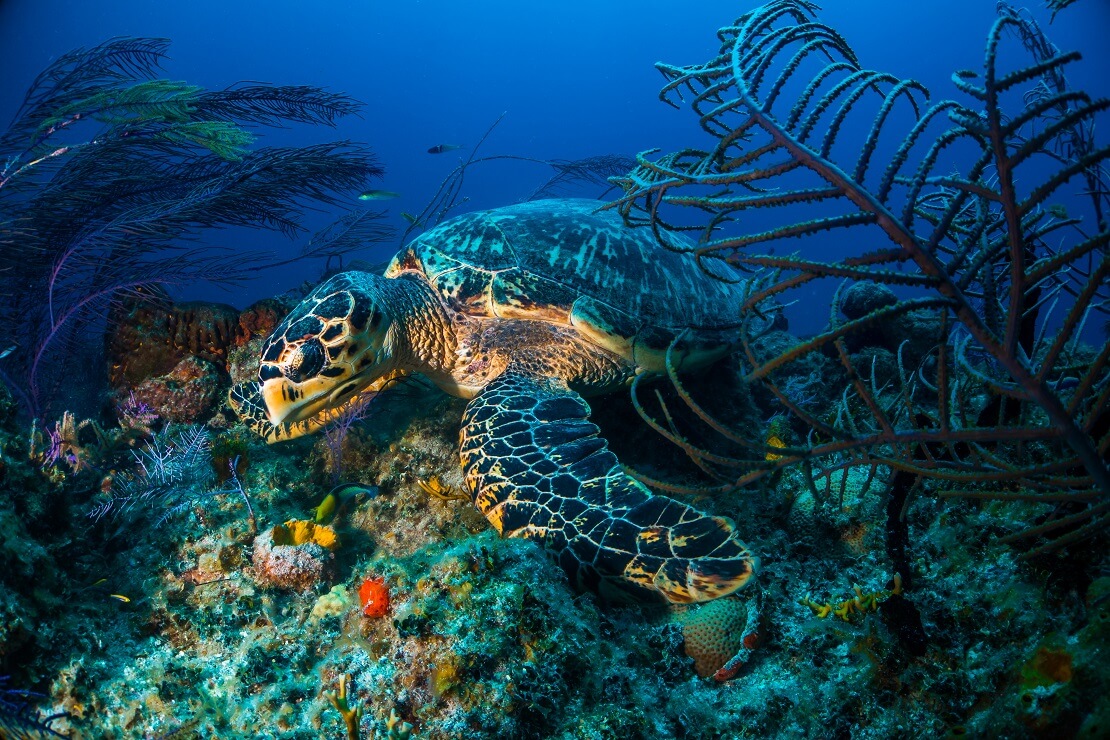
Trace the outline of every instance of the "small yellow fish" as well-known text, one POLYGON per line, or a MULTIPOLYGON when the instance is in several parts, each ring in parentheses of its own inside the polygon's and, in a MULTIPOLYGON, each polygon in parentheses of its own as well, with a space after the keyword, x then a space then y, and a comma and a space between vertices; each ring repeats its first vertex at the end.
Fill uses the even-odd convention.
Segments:
POLYGON ((325 497, 319 506, 315 507, 314 521, 318 524, 327 524, 334 516, 340 507, 352 498, 360 494, 375 496, 379 493, 378 487, 365 485, 357 483, 341 483, 333 488, 325 497))
POLYGON ((324 499, 319 506, 315 507, 314 523, 323 524, 329 521, 333 515, 338 505, 338 498, 334 493, 329 493, 324 499))
POLYGON ((110 594, 109 596, 120 601, 124 603, 130 603, 131 599, 126 596, 119 594, 110 594))
POLYGON ((358 196, 359 200, 365 201, 376 200, 387 200, 399 198, 400 194, 395 192, 383 190, 368 190, 358 196))
POLYGON ((417 484, 423 491, 430 495, 443 501, 470 500, 471 497, 467 494, 443 483, 438 476, 434 475, 427 479, 418 479, 417 484))

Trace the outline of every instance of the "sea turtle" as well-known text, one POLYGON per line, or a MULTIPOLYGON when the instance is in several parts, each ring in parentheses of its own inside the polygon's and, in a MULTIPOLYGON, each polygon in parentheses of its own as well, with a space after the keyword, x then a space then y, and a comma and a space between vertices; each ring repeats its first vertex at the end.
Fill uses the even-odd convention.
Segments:
POLYGON ((502 535, 541 541, 577 586, 613 598, 663 599, 679 603, 706 601, 733 593, 748 583, 759 562, 736 536, 733 522, 652 492, 625 473, 592 422, 584 396, 625 388, 638 373, 665 371, 668 347, 677 370, 702 369, 728 352, 739 322, 740 288, 736 282, 711 279, 692 258, 661 247, 650 230, 628 228, 616 214, 598 211, 598 201, 554 198, 458 216, 424 233, 395 256, 383 275, 346 271, 323 282, 281 322, 264 345, 257 382, 239 384, 230 393, 230 404, 249 425, 272 442, 313 432, 364 392, 399 373, 422 373, 448 393, 469 399, 461 424, 461 460, 471 500, 502 535))

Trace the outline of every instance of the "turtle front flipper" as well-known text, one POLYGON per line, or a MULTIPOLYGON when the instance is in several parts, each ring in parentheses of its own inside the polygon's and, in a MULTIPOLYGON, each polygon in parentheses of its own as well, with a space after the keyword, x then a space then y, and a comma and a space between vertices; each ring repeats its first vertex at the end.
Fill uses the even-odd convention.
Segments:
POLYGON ((759 561, 736 536, 731 520, 707 515, 681 502, 652 494, 644 485, 626 475, 589 418, 589 406, 560 379, 533 375, 511 368, 484 388, 467 406, 463 419, 461 455, 465 479, 476 506, 502 535, 536 540, 548 549, 576 586, 615 600, 659 600, 681 603, 708 601, 738 591, 751 579, 759 561))

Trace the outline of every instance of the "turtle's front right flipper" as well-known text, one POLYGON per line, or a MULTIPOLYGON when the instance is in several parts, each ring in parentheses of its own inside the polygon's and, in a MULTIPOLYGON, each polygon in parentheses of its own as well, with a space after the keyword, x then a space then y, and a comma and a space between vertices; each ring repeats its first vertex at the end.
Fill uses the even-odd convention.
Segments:
POLYGON ((491 383, 467 405, 463 421, 461 453, 465 479, 476 506, 503 536, 538 540, 547 548, 579 588, 594 590, 611 599, 659 599, 680 603, 708 601, 734 592, 746 585, 758 566, 758 560, 736 536, 731 520, 710 516, 673 499, 655 495, 624 472, 589 417, 589 406, 562 380, 510 369, 491 383))

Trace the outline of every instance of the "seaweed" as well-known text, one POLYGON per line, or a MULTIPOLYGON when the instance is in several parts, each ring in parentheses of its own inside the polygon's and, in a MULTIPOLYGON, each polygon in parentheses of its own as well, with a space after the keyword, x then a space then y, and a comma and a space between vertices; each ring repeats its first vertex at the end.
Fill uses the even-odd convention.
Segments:
POLYGON ((754 9, 719 31, 720 53, 702 65, 657 64, 667 81, 659 97, 677 108, 686 96, 714 148, 641 153, 633 170, 614 180, 625 192, 613 205, 629 223, 652 227, 665 247, 664 230, 693 231, 699 237, 691 256, 703 265, 721 259, 751 274, 743 307, 748 314, 742 344, 746 381, 765 387, 791 416, 804 443, 780 447, 754 442, 717 420, 669 373, 682 401, 710 427, 748 450, 740 459, 723 459, 669 434, 723 481, 717 492, 734 490, 787 466, 802 465, 816 497, 814 479, 851 466, 881 467, 938 485, 940 496, 1044 503, 1036 526, 1013 532, 1004 541, 1030 543, 1026 558, 1095 536, 1110 522, 1110 346, 1089 327, 1107 321, 1110 269, 1105 166, 1110 150, 1093 142, 1094 123, 1110 104, 1069 88, 1061 71, 1079 55, 1055 51, 1032 21, 1004 7, 989 33, 983 72, 957 71, 952 80, 964 99, 933 101, 923 84, 864 68, 842 35, 817 19, 815 5, 804 0, 777 0, 754 9), (762 341, 790 298, 823 278, 890 285, 894 299, 846 321, 839 317, 844 285, 836 292, 827 329, 788 348, 762 341), (893 378, 885 380, 848 346, 849 340, 883 323, 919 319, 929 324, 933 339, 920 353, 902 341, 893 378), (822 353, 834 356, 842 367, 843 393, 828 414, 805 407, 787 392, 801 360, 822 353), (788 239, 823 239, 834 233, 850 234, 856 243, 885 245, 838 259, 777 253, 774 247, 788 239), (1094 226, 1053 202, 1081 177, 1094 226), (1034 58, 1025 66, 1006 71, 999 51, 1009 31, 1034 58), (755 211, 782 219, 772 227, 746 231, 739 227, 755 211))
POLYGON ((68 737, 50 727, 53 722, 69 715, 61 713, 44 716, 34 708, 34 702, 47 698, 42 694, 32 691, 8 688, 9 677, 0 675, 0 737, 14 739, 63 738, 68 737))
POLYGON ((238 495, 244 502, 252 534, 257 531, 257 521, 251 502, 240 478, 238 455, 227 461, 228 474, 218 478, 213 467, 212 445, 208 430, 199 424, 182 427, 167 427, 153 434, 149 440, 131 452, 132 458, 130 466, 110 479, 110 488, 105 496, 90 509, 88 516, 94 520, 125 518, 132 520, 153 513, 157 515, 154 524, 159 526, 197 506, 223 495, 238 495))
POLYGON ((204 280, 232 286, 265 261, 265 256, 212 245, 190 246, 210 229, 227 226, 261 227, 292 237, 303 230, 298 221, 309 204, 332 204, 382 171, 366 146, 342 142, 293 147, 254 147, 253 127, 295 123, 333 126, 339 118, 356 113, 360 105, 349 97, 316 87, 242 84, 215 91, 157 77, 169 46, 166 39, 120 38, 63 55, 36 77, 8 130, 0 135, 0 272, 2 349, 13 348, 3 359, 0 376, 17 393, 29 414, 40 418, 54 405, 82 351, 91 355, 111 305, 130 296, 151 296, 161 287, 204 280))

